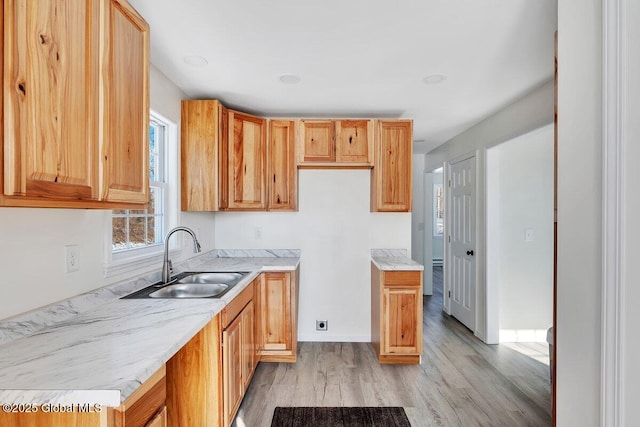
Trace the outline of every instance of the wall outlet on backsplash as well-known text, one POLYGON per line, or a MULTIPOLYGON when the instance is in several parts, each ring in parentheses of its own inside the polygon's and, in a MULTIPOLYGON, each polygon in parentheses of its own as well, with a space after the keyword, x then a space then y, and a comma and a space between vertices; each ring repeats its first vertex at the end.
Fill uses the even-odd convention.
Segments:
POLYGON ((65 248, 65 254, 66 272, 69 273, 73 272, 78 271, 80 267, 79 262, 79 245, 66 245, 65 248))

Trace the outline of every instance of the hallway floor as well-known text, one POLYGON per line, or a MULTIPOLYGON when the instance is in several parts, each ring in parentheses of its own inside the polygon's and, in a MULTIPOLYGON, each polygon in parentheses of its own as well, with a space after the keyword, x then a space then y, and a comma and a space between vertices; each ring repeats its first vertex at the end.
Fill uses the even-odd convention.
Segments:
POLYGON ((523 354, 530 350, 544 360, 544 346, 515 345, 527 351, 508 345, 485 345, 460 323, 442 312, 442 288, 440 280, 440 286, 434 285, 434 295, 424 297, 424 345, 422 365, 379 365, 370 343, 300 343, 297 364, 273 363, 260 363, 233 425, 239 427, 267 427, 271 425, 271 417, 276 406, 400 406, 404 407, 413 427, 428 426, 551 426, 551 398, 548 366, 535 358, 523 354))

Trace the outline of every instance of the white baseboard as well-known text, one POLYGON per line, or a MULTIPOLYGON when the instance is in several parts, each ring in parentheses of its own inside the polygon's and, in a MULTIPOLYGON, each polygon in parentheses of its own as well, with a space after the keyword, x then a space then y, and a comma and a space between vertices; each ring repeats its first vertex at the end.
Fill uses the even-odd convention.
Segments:
POLYGON ((298 341, 301 342, 371 342, 371 338, 370 335, 364 336, 337 335, 326 335, 319 333, 317 334, 306 334, 298 335, 298 341))
POLYGON ((535 342, 546 343, 547 331, 546 329, 536 329, 538 330, 531 329, 519 330, 501 329, 499 332, 499 343, 508 342, 535 342))

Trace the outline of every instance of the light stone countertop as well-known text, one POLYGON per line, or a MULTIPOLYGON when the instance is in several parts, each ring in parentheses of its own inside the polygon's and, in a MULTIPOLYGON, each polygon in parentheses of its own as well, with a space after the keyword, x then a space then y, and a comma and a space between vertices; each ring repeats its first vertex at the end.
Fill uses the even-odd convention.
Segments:
POLYGON ((244 271, 251 272, 220 299, 120 299, 120 297, 159 281, 159 272, 117 284, 0 322, 0 403, 19 404, 98 404, 104 406, 117 406, 164 364, 255 278, 262 271, 294 271, 299 264, 300 251, 214 251, 185 261, 177 266, 176 271, 244 271))
POLYGON ((403 249, 372 249, 371 254, 372 262, 382 271, 423 271, 425 267, 407 256, 407 251, 403 249))

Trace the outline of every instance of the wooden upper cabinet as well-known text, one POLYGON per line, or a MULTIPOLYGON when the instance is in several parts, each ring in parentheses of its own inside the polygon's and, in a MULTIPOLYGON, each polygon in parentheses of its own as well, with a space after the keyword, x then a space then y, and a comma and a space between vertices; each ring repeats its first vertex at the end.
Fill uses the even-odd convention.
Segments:
POLYGON ((268 158, 267 157, 268 171, 267 175, 268 187, 268 210, 294 211, 297 210, 297 170, 295 156, 295 122, 288 120, 270 120, 269 125, 268 158))
POLYGON ((4 2, 4 53, 3 57, 4 129, 4 195, 71 200, 98 200, 98 183, 99 35, 100 26, 99 18, 100 2, 96 0, 83 2, 14 0, 4 2))
POLYGON ((148 168, 149 142, 149 26, 127 2, 120 0, 109 0, 107 10, 104 16, 104 25, 106 36, 104 51, 104 78, 105 98, 103 152, 104 166, 103 198, 109 201, 147 203, 149 195, 149 172, 148 168))
POLYGON ((370 168, 372 163, 372 149, 373 121, 363 119, 361 120, 298 120, 298 163, 299 167, 316 168, 356 168, 361 167, 370 168))
POLYGON ((334 122, 330 120, 298 120, 299 132, 299 164, 311 162, 331 162, 335 161, 335 129, 334 122))
POLYGON ((373 144, 371 143, 373 135, 373 121, 369 120, 338 120, 336 123, 336 162, 345 163, 359 163, 371 165, 373 158, 373 144))
POLYGON ((217 211, 219 207, 219 183, 218 178, 219 148, 224 140, 223 107, 219 101, 213 100, 186 100, 182 102, 181 125, 181 206, 183 211, 217 211))
POLYGON ((221 162, 226 162, 228 167, 228 173, 222 177, 222 190, 227 193, 226 209, 231 210, 239 209, 262 210, 266 209, 266 119, 234 111, 228 110, 228 140, 223 155, 228 157, 221 162))
POLYGON ((2 100, 3 108, 0 157, 2 191, 0 195, 0 205, 11 206, 90 208, 113 208, 148 203, 148 26, 129 4, 122 0, 90 0, 73 2, 58 0, 13 0, 3 2, 2 31, 4 35, 1 69, 3 74, 2 100))
POLYGON ((387 211, 394 212, 411 212, 412 206, 412 120, 378 120, 376 126, 374 157, 374 165, 372 173, 371 195, 371 210, 381 212, 387 211))

